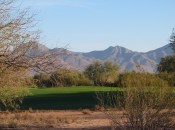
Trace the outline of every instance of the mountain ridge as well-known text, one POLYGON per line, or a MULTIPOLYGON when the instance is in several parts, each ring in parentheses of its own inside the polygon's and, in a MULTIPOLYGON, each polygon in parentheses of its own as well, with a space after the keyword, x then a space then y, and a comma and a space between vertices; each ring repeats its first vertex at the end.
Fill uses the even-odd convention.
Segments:
MULTIPOLYGON (((75 68, 79 70, 84 70, 88 65, 97 60, 102 62, 109 61, 118 64, 122 72, 123 71, 128 71, 137 70, 136 63, 140 64, 143 69, 147 72, 152 72, 150 73, 156 72, 157 66, 157 65, 160 61, 160 59, 166 56, 171 55, 173 54, 173 50, 169 47, 169 44, 168 44, 164 46, 147 52, 141 52, 133 51, 121 46, 109 46, 107 49, 103 50, 98 50, 87 52, 75 52, 67 50, 66 49, 66 54, 61 56, 58 56, 57 59, 61 60, 67 65, 72 68, 75 68)), ((51 52, 53 53, 58 51, 62 48, 54 48, 52 49, 48 49, 51 54, 51 52)))

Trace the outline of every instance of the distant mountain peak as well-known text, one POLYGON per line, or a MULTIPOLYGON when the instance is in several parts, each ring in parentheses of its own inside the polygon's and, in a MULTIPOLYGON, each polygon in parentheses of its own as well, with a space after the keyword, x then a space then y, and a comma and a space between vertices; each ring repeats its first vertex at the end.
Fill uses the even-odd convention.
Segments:
MULTIPOLYGON (((74 68, 81 70, 85 69, 85 68, 95 60, 104 61, 110 61, 119 65, 121 69, 121 71, 127 71, 136 70, 136 66, 135 63, 139 63, 144 70, 148 72, 155 72, 157 67, 157 65, 160 61, 161 58, 173 54, 173 52, 169 45, 166 45, 160 48, 143 53, 144 52, 137 52, 133 51, 121 46, 117 45, 118 46, 109 46, 107 49, 103 50, 93 51, 85 53, 81 52, 82 53, 76 52, 74 52, 67 50, 67 56, 66 54, 59 57, 59 55, 57 59, 61 59, 64 63, 74 68)), ((55 49, 50 49, 49 52, 53 52, 52 53, 60 50, 60 48, 53 48, 55 49)), ((47 48, 39 45, 42 49, 39 50, 47 50, 47 48)))
POLYGON ((34 48, 38 49, 36 50, 44 51, 48 51, 50 49, 44 45, 39 43, 35 43, 34 46, 34 48))
POLYGON ((135 64, 136 62, 140 64, 146 72, 155 72, 157 68, 157 64, 160 62, 160 58, 170 55, 174 54, 173 53, 172 49, 168 46, 170 45, 166 45, 160 48, 150 51, 144 53, 140 52, 133 51, 121 46, 117 45, 118 46, 111 46, 106 49, 102 51, 94 51, 86 53, 83 53, 83 56, 87 57, 91 59, 92 58, 103 61, 110 61, 119 65, 122 71, 130 71, 136 69, 136 65, 135 64))

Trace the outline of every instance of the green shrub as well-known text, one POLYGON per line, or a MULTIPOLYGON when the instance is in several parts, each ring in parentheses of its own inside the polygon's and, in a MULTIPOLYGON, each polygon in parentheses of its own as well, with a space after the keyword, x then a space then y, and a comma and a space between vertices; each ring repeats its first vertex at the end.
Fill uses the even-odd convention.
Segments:
POLYGON ((43 73, 35 75, 33 78, 34 81, 36 86, 39 87, 47 87, 58 86, 56 87, 61 86, 88 86, 92 85, 91 81, 85 76, 85 74, 80 72, 76 70, 63 69, 59 69, 54 72, 50 74, 52 75, 45 74, 43 73))
POLYGON ((52 73, 50 79, 53 85, 56 86, 80 86, 84 85, 86 86, 91 85, 91 81, 82 73, 76 70, 60 69, 52 73))
POLYGON ((169 85, 170 86, 174 87, 175 85, 175 72, 171 73, 163 72, 156 75, 163 80, 167 81, 169 85))
POLYGON ((77 77, 79 77, 77 86, 91 86, 92 84, 93 83, 89 80, 90 79, 86 77, 84 73, 79 73, 79 76, 77 77))
POLYGON ((52 81, 51 83, 50 76, 48 74, 40 73, 42 74, 38 74, 33 77, 34 81, 38 88, 39 87, 51 87, 52 85, 52 81))
POLYGON ((114 64, 111 62, 106 62, 102 63, 102 62, 97 61, 91 64, 85 69, 84 73, 86 74, 90 81, 91 80, 93 84, 93 85, 98 86, 114 86, 114 85, 118 79, 118 73, 119 69, 118 65, 114 64))
POLYGON ((156 86, 168 85, 168 83, 155 75, 156 74, 144 73, 138 73, 134 71, 130 72, 128 72, 121 74, 120 73, 118 85, 121 87, 125 87, 123 88, 130 87, 145 86, 149 87, 150 85, 151 87, 153 86, 157 87, 156 86))
POLYGON ((51 77, 51 82, 52 82, 54 86, 68 86, 77 85, 78 77, 78 75, 75 71, 66 69, 58 69, 58 70, 52 73, 50 79, 51 77))

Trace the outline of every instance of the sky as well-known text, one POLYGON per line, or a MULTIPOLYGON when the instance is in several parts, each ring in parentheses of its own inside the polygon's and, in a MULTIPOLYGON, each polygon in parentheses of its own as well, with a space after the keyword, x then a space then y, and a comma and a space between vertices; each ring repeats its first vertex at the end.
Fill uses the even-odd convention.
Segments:
POLYGON ((50 48, 59 47, 64 47, 66 46, 69 50, 79 52, 87 52, 95 50, 103 50, 111 46, 122 46, 129 49, 134 51, 145 52, 161 47, 167 44, 173 28, 175 28, 175 0, 20 0, 24 8, 29 7, 31 11, 36 13, 37 27, 42 31, 40 41, 45 45, 50 48))

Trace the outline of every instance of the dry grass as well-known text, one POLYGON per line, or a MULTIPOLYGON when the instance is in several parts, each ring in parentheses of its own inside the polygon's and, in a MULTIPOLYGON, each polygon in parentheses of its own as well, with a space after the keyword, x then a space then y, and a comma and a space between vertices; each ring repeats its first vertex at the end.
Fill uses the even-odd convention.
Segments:
POLYGON ((10 111, 5 112, 1 112, 0 120, 1 124, 5 124, 9 126, 9 127, 16 128, 22 126, 29 126, 27 125, 36 126, 48 126, 59 127, 61 125, 65 125, 76 122, 76 121, 81 118, 77 117, 60 115, 60 113, 53 111, 34 111, 28 110, 30 111, 16 112, 8 112, 10 111))
MULTIPOLYGON (((80 111, 64 111, 66 110, 60 111, 38 111, 30 109, 29 111, 22 111, 10 112, 8 111, 4 112, 0 112, 0 123, 2 126, 5 125, 11 128, 21 128, 19 127, 26 128, 38 127, 61 128, 70 128, 74 129, 79 128, 95 128, 102 127, 100 128, 112 126, 115 130, 115 122, 120 122, 121 125, 124 125, 126 121, 127 122, 126 118, 123 118, 123 115, 124 111, 120 111, 110 110, 104 112, 106 113, 99 111, 90 111, 89 109, 85 109, 80 111), (108 118, 110 117, 105 115, 109 115, 110 115, 111 119, 108 118), (115 121, 114 120, 115 117, 115 121)), ((172 119, 175 120, 175 118, 172 119)))
POLYGON ((99 111, 92 111, 88 109, 86 109, 78 111, 68 111, 64 110, 60 111, 40 111, 29 109, 31 110, 26 111, 22 111, 8 112, 10 111, 2 112, 0 110, 0 126, 2 126, 3 128, 4 125, 12 128, 33 128, 38 127, 65 128, 73 129, 80 128, 86 128, 109 127, 110 125, 110 120, 106 118, 106 116, 103 112, 99 111))

